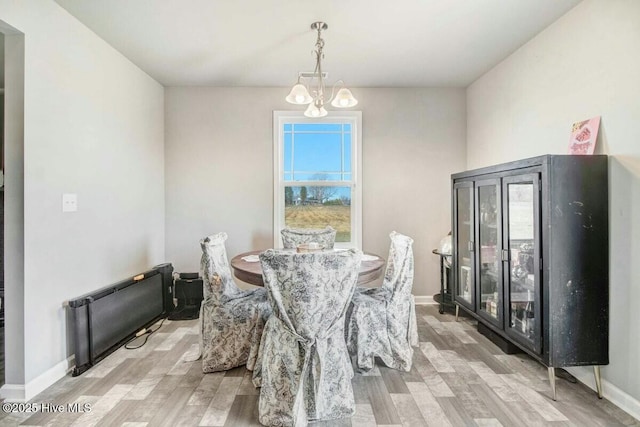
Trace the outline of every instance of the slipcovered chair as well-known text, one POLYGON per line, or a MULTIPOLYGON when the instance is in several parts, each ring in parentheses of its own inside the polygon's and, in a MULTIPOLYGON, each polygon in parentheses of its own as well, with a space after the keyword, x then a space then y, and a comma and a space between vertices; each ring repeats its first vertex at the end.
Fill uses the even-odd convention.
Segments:
POLYGON ((271 312, 265 289, 243 290, 237 287, 232 277, 225 246, 227 234, 223 232, 205 238, 200 241, 202 250, 201 267, 203 274, 203 300, 200 312, 201 334, 200 348, 202 359, 202 368, 204 373, 222 371, 246 364, 248 370, 253 370, 264 326, 271 312))
POLYGON ((413 347, 418 345, 418 338, 414 299, 411 293, 414 273, 412 245, 413 239, 394 231, 390 234, 391 244, 382 286, 378 288, 357 287, 348 311, 346 337, 348 349, 355 359, 358 370, 367 371, 374 367, 375 357, 379 357, 387 367, 408 372, 412 367, 413 347))
POLYGON ((267 250, 260 255, 265 283, 273 309, 273 315, 266 324, 257 363, 253 375, 254 386, 261 387, 259 402, 259 420, 262 424, 272 426, 305 426, 309 420, 329 420, 353 415, 355 411, 354 395, 351 382, 353 370, 344 338, 345 314, 356 286, 362 253, 354 249, 335 252, 292 253, 288 251, 267 250))
POLYGON ((326 249, 333 249, 336 237, 336 230, 329 226, 323 229, 314 229, 292 228, 286 227, 281 230, 281 234, 284 248, 289 249, 295 248, 299 245, 314 242, 320 244, 326 249))

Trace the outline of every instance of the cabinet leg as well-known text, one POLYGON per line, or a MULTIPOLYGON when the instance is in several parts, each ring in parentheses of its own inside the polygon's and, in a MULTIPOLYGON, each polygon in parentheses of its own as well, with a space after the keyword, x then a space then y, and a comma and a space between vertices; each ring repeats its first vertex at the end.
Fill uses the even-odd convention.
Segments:
POLYGON ((459 313, 459 307, 456 303, 455 308, 455 319, 456 323, 458 321, 459 313))
POLYGON ((555 373, 555 368, 553 367, 549 367, 548 370, 549 379, 551 388, 552 395, 552 399, 556 402, 556 394, 555 373))
POLYGON ((603 397, 602 390, 601 375, 600 368, 599 364, 594 366, 594 371, 595 381, 598 398, 602 399, 603 397))

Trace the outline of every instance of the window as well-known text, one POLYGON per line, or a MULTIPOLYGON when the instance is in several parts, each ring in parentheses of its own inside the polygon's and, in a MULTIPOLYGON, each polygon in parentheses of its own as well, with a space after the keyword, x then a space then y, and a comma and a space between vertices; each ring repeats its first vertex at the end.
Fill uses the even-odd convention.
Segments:
POLYGON ((286 226, 298 228, 323 228, 329 225, 336 229, 336 247, 361 247, 362 234, 361 205, 361 112, 333 112, 323 119, 308 119, 300 112, 275 111, 274 119, 274 247, 281 247, 280 230, 286 226))

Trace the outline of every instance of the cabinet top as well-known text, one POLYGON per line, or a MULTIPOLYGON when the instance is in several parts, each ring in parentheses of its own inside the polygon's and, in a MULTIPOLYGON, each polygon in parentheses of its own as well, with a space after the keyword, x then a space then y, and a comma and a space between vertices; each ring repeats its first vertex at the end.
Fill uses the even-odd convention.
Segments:
POLYGON ((566 162, 580 163, 586 166, 596 164, 607 163, 608 155, 566 155, 548 154, 540 156, 528 158, 475 169, 452 174, 450 179, 455 180, 465 178, 516 170, 529 168, 538 166, 547 167, 556 165, 560 166, 566 162))

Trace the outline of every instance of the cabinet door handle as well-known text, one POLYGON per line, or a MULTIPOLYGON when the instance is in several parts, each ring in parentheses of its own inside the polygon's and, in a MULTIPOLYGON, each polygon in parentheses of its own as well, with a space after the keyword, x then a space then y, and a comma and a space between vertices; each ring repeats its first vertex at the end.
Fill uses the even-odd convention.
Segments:
POLYGON ((469 252, 473 252, 474 250, 474 243, 473 241, 469 241, 468 244, 468 250, 469 252))
POLYGON ((502 261, 509 261, 509 251, 503 249, 501 252, 502 261))

